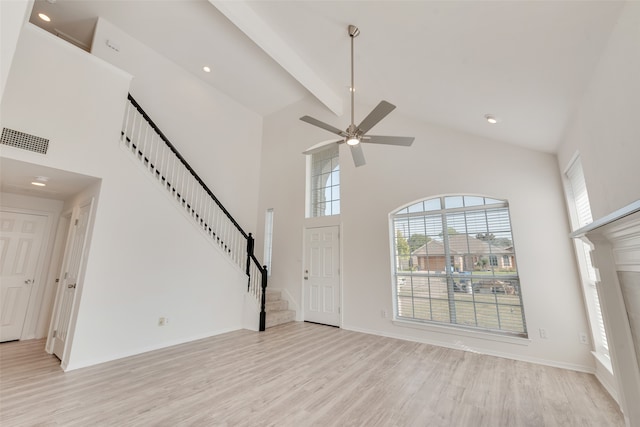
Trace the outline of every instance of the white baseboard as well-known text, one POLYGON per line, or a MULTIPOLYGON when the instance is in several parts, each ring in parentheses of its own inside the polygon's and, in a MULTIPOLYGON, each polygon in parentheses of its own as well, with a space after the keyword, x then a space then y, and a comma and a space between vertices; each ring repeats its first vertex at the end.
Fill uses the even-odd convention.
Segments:
POLYGON ((243 328, 227 328, 188 337, 166 342, 161 344, 144 347, 128 352, 118 353, 107 356, 79 362, 75 363, 70 363, 65 366, 61 364, 62 369, 66 372, 116 360, 149 352, 166 348, 202 339, 238 330, 243 328))
POLYGON ((596 374, 592 366, 587 366, 550 360, 524 356, 515 354, 493 351, 489 351, 485 349, 470 348, 462 344, 458 345, 454 343, 430 339, 421 339, 414 337, 397 334, 365 329, 356 327, 352 327, 348 325, 343 325, 342 329, 374 335, 433 345, 442 347, 471 352, 509 359, 553 367, 592 374, 596 374))

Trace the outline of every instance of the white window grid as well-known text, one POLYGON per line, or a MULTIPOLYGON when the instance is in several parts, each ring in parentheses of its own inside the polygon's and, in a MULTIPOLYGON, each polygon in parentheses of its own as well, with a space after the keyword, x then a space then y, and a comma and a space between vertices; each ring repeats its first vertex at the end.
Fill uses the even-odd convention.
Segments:
POLYGON ((327 216, 340 214, 340 183, 339 152, 337 144, 331 144, 324 150, 315 153, 311 155, 310 179, 310 217, 316 217, 327 216))
POLYGON ((435 322, 507 335, 527 337, 527 331, 510 221, 508 205, 506 201, 478 196, 442 196, 420 201, 397 211, 391 215, 393 250, 395 314, 398 319, 428 323, 435 322), (509 264, 499 262, 499 256, 508 257, 509 264))

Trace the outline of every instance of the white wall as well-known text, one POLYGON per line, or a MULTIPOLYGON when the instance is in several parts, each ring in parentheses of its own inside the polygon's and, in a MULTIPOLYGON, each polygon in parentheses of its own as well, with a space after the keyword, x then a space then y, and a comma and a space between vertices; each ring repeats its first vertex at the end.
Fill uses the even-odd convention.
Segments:
MULTIPOLYGON (((416 136, 412 148, 364 145, 367 166, 355 169, 346 145, 341 145, 341 218, 304 221, 305 159, 301 152, 318 142, 330 138, 329 134, 299 121, 301 115, 308 114, 332 124, 347 124, 349 119, 333 117, 312 101, 304 101, 266 118, 264 124, 260 211, 274 207, 274 248, 271 286, 285 288, 295 300, 301 301, 302 280, 303 226, 340 221, 341 226, 343 318, 344 328, 432 343, 582 370, 593 370, 593 363, 588 346, 579 343, 578 333, 589 331, 569 237, 569 232, 556 156, 511 146, 458 132, 403 119, 399 111, 394 112, 375 128, 375 134, 416 136), (509 201, 516 250, 530 340, 495 341, 479 338, 477 333, 454 335, 441 328, 416 329, 399 326, 381 316, 381 309, 392 313, 392 286, 388 214, 407 202, 443 194, 482 194, 509 201), (540 339, 538 328, 546 328, 549 339, 540 339)), ((372 106, 362 106, 356 110, 367 111, 372 106)))
POLYGON ((34 0, 12 0, 10 1, 0 1, 0 100, 3 95, 19 36, 22 27, 27 20, 31 10, 34 0))
MULTIPOLYGON (((593 219, 596 220, 635 201, 640 199, 640 105, 640 18, 640 2, 626 2, 588 87, 558 149, 558 165, 561 172, 565 172, 575 154, 579 152, 585 176, 593 219)), ((614 398, 618 399, 618 384, 609 371, 611 362, 597 360, 596 375, 614 398)))
POLYGON ((558 152, 559 166, 562 171, 566 170, 573 155, 579 150, 582 163, 594 220, 623 207, 640 198, 640 28, 640 2, 630 1, 625 5, 578 110, 566 132, 558 152))
POLYGON ((186 216, 152 179, 117 145, 130 78, 127 74, 31 25, 27 24, 22 32, 1 106, 1 125, 51 139, 49 153, 42 155, 3 146, 0 155, 7 157, 101 178, 100 199, 96 206, 94 228, 68 369, 72 369, 242 327, 242 308, 246 278, 191 224, 186 216), (169 324, 161 328, 156 325, 160 316, 169 317, 169 324))
POLYGON ((204 73, 200 70, 184 70, 102 18, 96 24, 92 53, 128 72, 133 76, 131 94, 219 199, 247 232, 254 232, 256 224, 256 213, 259 188, 257 184, 259 175, 262 123, 262 118, 211 86, 205 84, 190 72, 204 73), (106 45, 108 39, 121 49, 118 53, 106 45))

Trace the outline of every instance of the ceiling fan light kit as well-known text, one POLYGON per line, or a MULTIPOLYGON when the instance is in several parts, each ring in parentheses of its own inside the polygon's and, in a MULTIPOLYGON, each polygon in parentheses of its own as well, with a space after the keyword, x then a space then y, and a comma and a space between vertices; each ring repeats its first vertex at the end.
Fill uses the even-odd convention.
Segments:
MULTIPOLYGON (((379 103, 359 125, 355 125, 354 113, 355 95, 354 72, 354 38, 360 34, 360 30, 355 25, 348 25, 348 31, 351 41, 351 84, 350 88, 351 100, 351 123, 348 128, 344 131, 309 116, 302 116, 300 120, 340 136, 342 139, 334 142, 339 144, 346 143, 350 146, 352 156, 356 167, 362 166, 366 163, 362 149, 361 143, 371 143, 402 146, 409 146, 415 141, 413 137, 382 136, 372 135, 366 135, 366 133, 397 107, 384 100, 379 103)), ((302 154, 312 154, 324 148, 324 146, 319 148, 307 150, 302 154)))

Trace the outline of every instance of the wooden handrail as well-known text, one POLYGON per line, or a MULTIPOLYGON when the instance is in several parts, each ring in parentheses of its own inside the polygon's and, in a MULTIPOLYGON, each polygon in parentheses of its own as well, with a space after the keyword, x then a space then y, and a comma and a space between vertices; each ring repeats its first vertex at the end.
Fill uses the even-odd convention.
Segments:
MULTIPOLYGON (((247 234, 224 206, 203 181, 191 166, 148 115, 136 100, 128 93, 128 99, 138 112, 174 155, 189 173, 215 203, 237 230, 247 241, 247 250, 246 273, 248 277, 248 292, 251 288, 251 262, 255 265, 256 269, 260 272, 260 286, 261 290, 260 307, 260 319, 259 330, 264 332, 266 325, 266 292, 268 272, 266 266, 262 266, 254 254, 255 241, 251 233, 247 234)), ((129 136, 125 135, 124 129, 121 135, 129 142, 133 144, 129 136)), ((189 207, 188 201, 183 198, 178 192, 178 197, 189 207)), ((136 149, 145 161, 147 160, 142 151, 136 149)), ((224 243, 225 251, 228 247, 224 243)), ((227 251, 231 252, 231 248, 227 251)), ((164 181, 164 176, 161 176, 164 181)))
POLYGON ((245 238, 248 238, 248 235, 242 228, 214 194, 206 185, 203 181, 190 165, 179 152, 137 102, 129 93, 128 97, 129 100, 168 147, 196 180, 224 213, 245 238))

